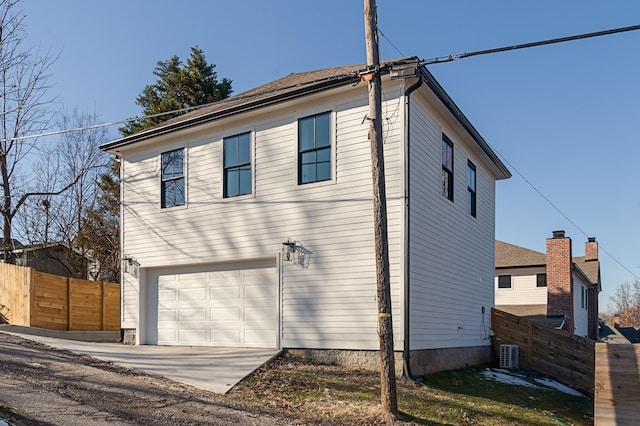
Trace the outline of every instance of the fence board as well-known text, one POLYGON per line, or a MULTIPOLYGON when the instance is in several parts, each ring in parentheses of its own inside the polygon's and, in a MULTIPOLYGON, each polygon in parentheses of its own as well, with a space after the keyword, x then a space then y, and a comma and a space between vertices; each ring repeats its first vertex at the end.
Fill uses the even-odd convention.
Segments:
POLYGON ((552 376, 561 382, 592 395, 594 391, 594 375, 595 367, 594 348, 595 342, 572 334, 567 332, 546 327, 528 319, 494 309, 492 309, 492 325, 495 335, 493 340, 496 353, 499 353, 499 344, 515 344, 519 346, 519 365, 523 368, 532 369, 552 376))
POLYGON ((1 312, 11 324, 28 326, 30 315, 30 294, 31 268, 22 267, 10 264, 0 263, 0 305, 6 306, 1 312))
POLYGON ((13 265, 0 263, 0 304, 7 306, 5 314, 11 324, 61 330, 71 330, 86 331, 103 330, 116 331, 120 329, 120 285, 116 283, 106 283, 68 278, 37 272, 31 268, 26 268, 13 265))
POLYGON ((638 420, 638 406, 640 402, 640 345, 622 344, 608 344, 598 343, 595 348, 596 356, 595 391, 594 412, 596 425, 613 425, 636 424, 638 420))

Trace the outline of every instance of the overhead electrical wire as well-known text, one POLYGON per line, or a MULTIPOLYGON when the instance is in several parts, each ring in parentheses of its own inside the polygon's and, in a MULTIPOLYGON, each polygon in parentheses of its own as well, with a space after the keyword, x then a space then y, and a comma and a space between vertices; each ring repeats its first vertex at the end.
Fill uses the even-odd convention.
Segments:
POLYGON ((582 34, 534 42, 514 45, 465 53, 459 54, 453 54, 441 57, 436 57, 432 59, 424 60, 423 64, 426 65, 449 62, 465 58, 482 55, 522 49, 572 41, 596 37, 620 33, 638 30, 640 30, 640 25, 630 26, 601 31, 582 34))
MULTIPOLYGON (((588 234, 557 206, 540 190, 499 152, 494 148, 492 148, 496 153, 508 166, 512 170, 518 175, 546 202, 573 226, 587 238, 592 236, 588 234)), ((635 278, 636 280, 640 280, 640 277, 632 271, 614 256, 599 244, 599 249, 601 250, 606 254, 616 263, 635 278)))

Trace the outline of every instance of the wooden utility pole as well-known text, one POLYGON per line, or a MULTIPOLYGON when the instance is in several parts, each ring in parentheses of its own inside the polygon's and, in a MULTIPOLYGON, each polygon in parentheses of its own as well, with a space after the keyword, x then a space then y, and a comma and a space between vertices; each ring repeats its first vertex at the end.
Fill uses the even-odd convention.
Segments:
POLYGON ((369 114, 370 126, 369 137, 371 144, 372 174, 373 180, 373 197, 376 263, 378 307, 378 327, 380 346, 381 407, 384 415, 396 417, 398 413, 397 402, 392 318, 391 313, 391 301, 386 202, 382 128, 381 83, 378 44, 377 21, 377 13, 375 0, 364 0, 364 10, 367 64, 368 71, 361 77, 369 82, 369 114))

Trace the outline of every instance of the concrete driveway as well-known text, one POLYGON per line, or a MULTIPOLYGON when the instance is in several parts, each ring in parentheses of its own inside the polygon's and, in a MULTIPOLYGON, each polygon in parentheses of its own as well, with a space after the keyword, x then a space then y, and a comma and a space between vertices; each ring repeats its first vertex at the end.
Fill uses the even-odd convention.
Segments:
POLYGON ((172 380, 216 393, 224 394, 253 371, 279 354, 279 350, 271 349, 195 347, 179 346, 136 346, 117 343, 102 343, 71 340, 12 331, 11 327, 3 326, 0 331, 8 333, 80 355, 89 356, 121 366, 162 376, 172 380))

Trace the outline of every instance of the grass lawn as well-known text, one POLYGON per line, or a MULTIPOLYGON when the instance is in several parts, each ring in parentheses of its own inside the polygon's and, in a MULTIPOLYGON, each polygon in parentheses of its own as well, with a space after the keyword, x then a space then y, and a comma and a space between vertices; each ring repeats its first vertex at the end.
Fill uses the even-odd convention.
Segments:
MULTIPOLYGON (((514 377, 504 375, 504 370, 481 368, 472 368, 429 375, 419 382, 398 378, 397 392, 402 424, 413 425, 593 425, 593 403, 592 398, 560 391, 561 386, 545 386, 529 375, 514 377)), ((230 401, 272 413, 287 416, 294 422, 301 424, 330 424, 369 425, 382 423, 379 413, 380 390, 378 373, 338 366, 319 365, 306 360, 288 356, 282 356, 258 370, 235 387, 227 395, 230 401)))

